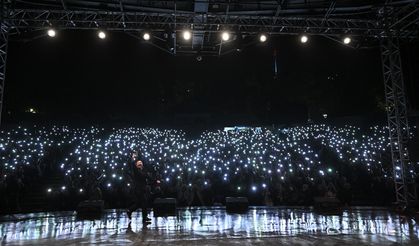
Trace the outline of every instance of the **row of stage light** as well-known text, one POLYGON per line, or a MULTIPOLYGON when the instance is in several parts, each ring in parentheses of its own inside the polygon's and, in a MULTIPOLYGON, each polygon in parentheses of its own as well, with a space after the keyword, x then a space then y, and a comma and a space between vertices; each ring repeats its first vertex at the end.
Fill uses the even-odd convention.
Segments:
MULTIPOLYGON (((193 37, 191 31, 185 30, 182 34, 184 40, 189 40, 193 37)), ((230 40, 230 33, 227 31, 225 31, 221 33, 221 39, 226 42, 230 40)), ((259 37, 259 41, 263 43, 267 41, 268 37, 266 34, 260 34, 259 37)), ((54 29, 48 29, 47 33, 49 37, 55 37, 57 33, 54 29)), ((341 41, 345 44, 350 44, 352 40, 349 36, 345 36, 341 41)), ((307 43, 309 39, 307 35, 301 35, 300 38, 300 42, 303 43, 307 43)), ((105 39, 107 34, 103 31, 98 31, 97 36, 101 39, 105 39)), ((151 34, 147 32, 145 32, 142 37, 145 41, 149 41, 151 38, 151 34)))

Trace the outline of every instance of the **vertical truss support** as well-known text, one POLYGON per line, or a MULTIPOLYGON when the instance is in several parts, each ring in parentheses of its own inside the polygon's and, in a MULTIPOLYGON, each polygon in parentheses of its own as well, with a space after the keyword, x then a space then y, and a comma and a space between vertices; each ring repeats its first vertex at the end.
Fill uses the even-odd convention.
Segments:
POLYGON ((414 177, 415 179, 415 172, 412 164, 410 163, 407 145, 409 138, 408 114, 402 69, 399 43, 397 37, 390 34, 381 41, 381 52, 383 72, 385 92, 386 106, 389 131, 389 139, 391 152, 393 171, 393 176, 395 187, 396 197, 396 201, 399 205, 406 206, 413 204, 417 201, 414 177))
POLYGON ((2 117, 1 118, 3 107, 3 100, 5 80, 6 70, 7 50, 8 44, 9 28, 5 20, 6 15, 7 17, 8 11, 8 6, 7 1, 2 0, 0 3, 0 125, 1 127, 1 123, 2 117))

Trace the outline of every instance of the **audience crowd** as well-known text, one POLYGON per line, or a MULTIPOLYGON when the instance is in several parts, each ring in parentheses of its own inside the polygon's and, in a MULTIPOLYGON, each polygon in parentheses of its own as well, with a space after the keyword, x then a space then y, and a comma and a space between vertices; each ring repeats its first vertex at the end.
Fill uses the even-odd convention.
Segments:
MULTIPOLYGON (((109 207, 125 207, 129 201, 132 181, 127 173, 136 158, 142 160, 150 176, 149 197, 176 197, 179 206, 223 204, 226 196, 245 196, 254 205, 312 205, 314 197, 337 197, 344 205, 359 204, 384 205, 391 203, 394 197, 393 176, 387 129, 383 126, 375 126, 365 129, 348 125, 343 127, 310 124, 285 128, 234 128, 204 132, 197 137, 188 136, 186 131, 150 128, 74 128, 63 126, 35 126, 27 128, 21 126, 0 131, 0 191, 2 208, 15 207, 18 211, 27 192, 39 187, 52 206, 64 208, 74 207, 78 201, 89 198, 104 199, 109 207)), ((414 179, 417 163, 413 162, 408 165, 407 175, 414 179)))

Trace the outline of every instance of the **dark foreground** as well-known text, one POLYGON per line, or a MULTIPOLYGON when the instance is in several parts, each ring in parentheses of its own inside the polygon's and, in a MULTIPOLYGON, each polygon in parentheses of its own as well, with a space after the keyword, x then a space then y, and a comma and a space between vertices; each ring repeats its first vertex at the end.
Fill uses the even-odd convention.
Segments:
POLYGON ((384 208, 351 208, 337 215, 327 215, 316 213, 311 208, 293 207, 251 207, 246 214, 227 214, 224 207, 178 209, 176 216, 160 217, 154 217, 151 211, 152 223, 143 227, 140 213, 134 213, 131 224, 122 210, 108 210, 100 219, 92 220, 81 220, 77 218, 75 212, 64 212, 25 214, 0 217, 1 245, 7 245, 116 245, 229 245, 372 245, 395 245, 399 244, 414 245, 419 245, 419 225, 413 218, 409 218, 390 212, 384 208))

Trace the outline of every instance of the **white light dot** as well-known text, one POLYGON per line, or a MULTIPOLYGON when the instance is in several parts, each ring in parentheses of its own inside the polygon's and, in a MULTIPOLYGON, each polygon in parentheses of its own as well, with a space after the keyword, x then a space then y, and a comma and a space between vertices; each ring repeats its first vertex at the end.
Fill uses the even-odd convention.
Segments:
POLYGON ((224 41, 228 41, 230 38, 230 34, 227 32, 223 32, 222 35, 222 40, 224 41))
POLYGON ((98 32, 98 37, 101 39, 105 39, 106 37, 106 36, 105 32, 101 31, 98 32))
POLYGON ((49 29, 47 33, 49 37, 55 37, 56 35, 56 31, 53 29, 49 29))
POLYGON ((305 35, 303 35, 303 37, 302 35, 300 39, 301 43, 307 43, 308 39, 309 38, 305 35))
POLYGON ((260 40, 260 42, 265 42, 267 40, 267 36, 263 34, 259 36, 261 37, 259 38, 260 40))
POLYGON ((143 38, 143 39, 147 41, 150 40, 151 37, 149 33, 144 33, 143 38))
POLYGON ((348 44, 351 43, 351 38, 349 37, 345 37, 343 41, 344 41, 344 44, 348 44))
POLYGON ((192 35, 191 36, 191 32, 189 31, 184 31, 183 34, 183 38, 186 40, 190 40, 192 35))

